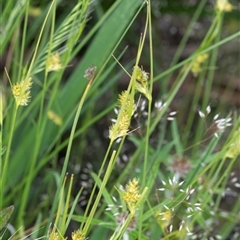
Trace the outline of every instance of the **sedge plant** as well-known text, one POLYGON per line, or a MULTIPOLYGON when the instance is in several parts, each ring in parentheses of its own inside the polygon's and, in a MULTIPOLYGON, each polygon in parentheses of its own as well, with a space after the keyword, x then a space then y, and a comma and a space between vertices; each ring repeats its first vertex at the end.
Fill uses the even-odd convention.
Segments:
POLYGON ((237 111, 230 112, 221 106, 214 107, 211 102, 218 56, 221 46, 237 39, 240 35, 239 31, 223 38, 221 34, 224 27, 225 15, 235 8, 226 0, 217 0, 213 7, 211 24, 198 47, 184 61, 179 59, 196 22, 203 12, 206 1, 202 0, 195 10, 193 17, 169 67, 161 72, 156 69, 153 30, 153 1, 116 1, 105 14, 99 3, 86 0, 80 0, 73 6, 68 6, 60 18, 57 13, 63 1, 55 1, 37 8, 30 0, 6 1, 0 23, 6 23, 1 44, 1 54, 6 54, 6 61, 1 83, 0 102, 0 174, 0 239, 71 239, 75 240, 96 239, 229 239, 237 239, 240 234, 236 224, 240 221, 238 214, 240 207, 239 194, 240 182, 238 174, 240 117, 237 111), (145 24, 138 38, 138 45, 134 48, 136 58, 125 66, 121 59, 128 50, 118 53, 121 43, 140 14, 145 14, 145 24), (178 94, 189 76, 196 82, 193 97, 188 96, 182 100, 183 107, 179 110, 172 110, 178 94), (86 26, 96 7, 99 20, 90 31, 86 32, 86 26), (128 82, 122 91, 117 88, 117 82, 123 73, 128 82), (152 92, 158 83, 165 93, 156 97, 152 92), (178 122, 178 117, 187 107, 189 111, 184 113, 186 120, 183 125, 178 122), (78 65, 73 66, 79 52, 84 55, 78 65), (85 169, 83 159, 91 156, 85 169), (115 118, 106 122, 113 113, 115 107, 115 118), (101 135, 94 127, 99 123, 101 135), (232 206, 225 206, 230 197, 232 206), (104 96, 108 101, 101 105, 104 96), (81 51, 87 45, 87 52, 81 51), (169 83, 174 76, 174 83, 169 83))

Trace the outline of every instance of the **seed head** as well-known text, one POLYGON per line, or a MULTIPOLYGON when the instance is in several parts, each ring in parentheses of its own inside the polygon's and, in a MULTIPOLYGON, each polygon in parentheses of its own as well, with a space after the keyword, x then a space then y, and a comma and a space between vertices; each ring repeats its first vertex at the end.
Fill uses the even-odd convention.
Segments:
POLYGON ((53 53, 52 53, 47 60, 46 69, 47 67, 47 72, 54 71, 60 71, 58 70, 62 69, 61 61, 60 56, 61 55, 57 52, 53 53))
POLYGON ((96 73, 97 67, 92 65, 90 67, 86 69, 84 76, 85 78, 89 80, 93 78, 93 77, 96 73))
POLYGON ((78 231, 74 231, 72 234, 72 240, 85 240, 88 238, 86 238, 84 233, 80 230, 76 230, 78 231))
POLYGON ((225 11, 226 12, 230 12, 234 9, 233 5, 228 2, 228 0, 217 0, 216 5, 217 10, 219 10, 221 12, 225 11))
POLYGON ((238 156, 239 154, 240 156, 240 128, 238 129, 237 129, 233 135, 231 143, 227 151, 225 156, 229 158, 234 158, 238 156))
POLYGON ((135 66, 134 69, 136 69, 136 79, 144 85, 147 84, 147 83, 149 76, 148 77, 149 74, 140 68, 141 67, 135 66))
POLYGON ((149 90, 149 80, 148 82, 149 77, 149 73, 145 72, 144 70, 137 66, 135 66, 134 69, 136 72, 136 81, 137 79, 136 85, 136 89, 140 92, 145 95, 145 97, 149 100, 151 100, 151 94, 149 90))
POLYGON ((192 66, 191 70, 194 75, 197 76, 202 70, 202 69, 201 65, 207 60, 208 56, 208 54, 203 54, 199 56, 195 59, 195 61, 192 66))
POLYGON ((127 203, 128 207, 131 212, 135 209, 136 209, 136 205, 139 200, 141 196, 139 189, 139 180, 135 178, 134 179, 129 181, 126 186, 125 189, 126 190, 123 190, 122 196, 123 200, 127 203))
POLYGON ((63 238, 59 233, 55 232, 51 232, 51 233, 48 237, 47 239, 50 240, 66 240, 66 238, 63 238))
POLYGON ((18 106, 27 106, 29 102, 31 97, 30 95, 30 91, 32 84, 32 80, 30 76, 29 78, 21 81, 12 86, 12 92, 14 97, 15 97, 17 107, 18 106))
POLYGON ((47 114, 49 119, 53 121, 56 125, 61 126, 62 125, 62 121, 61 117, 51 110, 49 110, 47 114))
POLYGON ((109 138, 113 141, 118 138, 121 137, 126 136, 128 133, 128 129, 130 124, 131 118, 134 113, 135 109, 135 105, 134 104, 132 100, 131 102, 130 96, 129 96, 127 91, 124 91, 119 95, 118 104, 120 110, 118 112, 117 110, 118 116, 118 117, 116 121, 110 126, 109 131, 109 138))
POLYGON ((168 227, 170 224, 173 216, 172 211, 173 210, 168 209, 165 211, 158 211, 155 213, 155 217, 159 225, 164 228, 168 227))

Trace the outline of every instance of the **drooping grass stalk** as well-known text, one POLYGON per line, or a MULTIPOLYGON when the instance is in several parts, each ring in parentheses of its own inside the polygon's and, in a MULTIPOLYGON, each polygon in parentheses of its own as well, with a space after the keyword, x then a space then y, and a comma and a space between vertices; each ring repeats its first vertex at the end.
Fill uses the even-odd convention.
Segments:
MULTIPOLYGON (((118 136, 118 131, 119 127, 121 130, 121 122, 124 117, 126 117, 125 115, 131 116, 134 108, 134 96, 135 90, 134 85, 134 81, 136 81, 136 69, 134 69, 128 88, 126 92, 126 96, 121 104, 117 119, 115 124, 113 125, 117 127, 112 128, 113 135, 113 139, 110 133, 110 140, 109 145, 107 150, 102 164, 98 174, 98 178, 100 178, 102 171, 104 167, 114 141, 119 137, 123 137, 121 144, 118 149, 118 153, 119 153, 122 147, 123 141, 124 143, 125 136, 118 136), (130 100, 130 106, 127 106, 129 98, 130 100)), ((105 186, 107 182, 111 172, 112 172, 114 163, 116 158, 116 152, 114 151, 112 155, 105 174, 104 179, 93 205, 86 222, 85 225, 81 224, 80 229, 82 231, 86 234, 90 225, 92 219, 94 215, 99 202, 102 195, 103 190, 103 186, 105 186)), ((89 209, 91 205, 94 194, 96 189, 97 183, 96 181, 92 190, 88 203, 87 207, 84 214, 84 220, 88 214, 89 209)), ((128 126, 124 126, 127 127, 128 129, 128 126)))
POLYGON ((52 222, 55 210, 56 210, 56 207, 59 200, 59 195, 61 187, 61 183, 63 182, 64 177, 66 173, 67 168, 70 156, 71 149, 72 147, 72 143, 74 138, 75 132, 77 125, 78 120, 82 109, 83 104, 89 91, 93 81, 95 77, 95 73, 93 73, 87 85, 82 97, 81 97, 74 120, 71 131, 67 148, 66 156, 65 157, 63 166, 60 179, 59 185, 56 192, 53 204, 49 218, 49 222, 52 222))

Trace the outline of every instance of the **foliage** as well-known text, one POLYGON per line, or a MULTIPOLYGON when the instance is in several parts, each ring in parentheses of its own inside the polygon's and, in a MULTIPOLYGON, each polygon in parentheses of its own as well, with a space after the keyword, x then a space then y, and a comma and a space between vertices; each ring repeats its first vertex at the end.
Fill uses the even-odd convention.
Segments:
MULTIPOLYGON (((156 1, 141 1, 117 0, 105 12, 99 1, 79 0, 73 5, 66 6, 64 1, 41 2, 38 7, 35 1, 26 0, 12 1, 4 2, 1 17, 1 54, 5 68, 1 69, 0 130, 0 182, 0 217, 1 239, 70 239, 122 239, 228 239, 237 239, 240 233, 238 228, 240 203, 238 196, 240 185, 238 172, 240 119, 234 107, 229 111, 227 104, 212 104, 216 69, 219 64, 218 53, 224 45, 234 42, 240 35, 239 30, 222 37, 226 15, 235 8, 228 1, 218 0, 212 8, 210 26, 197 46, 185 59, 180 59, 195 26, 204 12, 206 0, 199 3, 172 59, 165 69, 158 66, 158 48, 155 43, 155 30, 158 26, 156 11, 156 1), (183 88, 189 77, 194 84, 193 94, 185 93, 183 88), (138 35, 131 30, 136 24, 143 22, 138 35), (131 39, 130 48, 124 48, 125 39, 131 39), (121 87, 118 83, 126 78, 128 82, 121 87), (126 55, 131 51, 136 51, 128 60, 126 55), (115 119, 110 120, 115 106, 115 119), (161 88, 156 95, 155 88, 161 88)), ((235 91, 225 84, 223 97, 235 91)))

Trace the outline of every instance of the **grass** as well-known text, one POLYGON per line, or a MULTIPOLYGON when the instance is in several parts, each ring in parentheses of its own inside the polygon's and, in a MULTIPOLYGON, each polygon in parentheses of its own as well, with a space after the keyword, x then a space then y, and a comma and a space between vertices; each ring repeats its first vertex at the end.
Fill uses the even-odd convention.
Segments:
MULTIPOLYGON (((235 106, 230 111, 225 103, 212 103, 216 76, 216 66, 220 65, 219 52, 224 45, 237 41, 240 35, 240 29, 224 36, 224 26, 228 12, 236 10, 227 2, 218 0, 212 8, 209 27, 193 52, 185 60, 179 60, 187 45, 196 24, 202 14, 207 3, 203 0, 197 7, 173 58, 165 70, 158 68, 157 48, 154 36, 157 23, 152 14, 152 2, 118 0, 104 12, 101 4, 87 0, 76 1, 75 5, 64 6, 64 1, 54 1, 36 7, 31 0, 2 2, 1 23, 2 27, 1 52, 4 67, 1 78, 0 121, 1 126, 0 143, 1 154, 0 223, 1 239, 93 239, 148 239, 237 239, 240 233, 238 228, 240 203, 239 196, 239 136, 240 118, 235 106), (186 91, 179 103, 179 98, 190 77, 194 84, 193 96, 186 91), (139 35, 134 34, 131 30, 136 22, 144 22, 139 35), (130 36, 136 44, 127 49, 122 44, 130 36), (128 80, 124 87, 119 87, 118 83, 123 77, 128 80), (125 57, 129 51, 136 51, 130 60, 125 57), (161 87, 158 96, 153 92, 157 86, 161 87), (99 19, 94 24, 89 20, 91 16, 99 19)), ((226 84, 223 95, 235 92, 226 84)))

